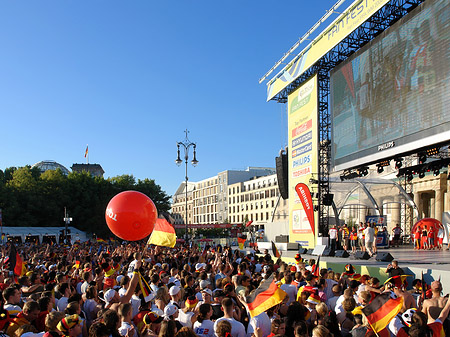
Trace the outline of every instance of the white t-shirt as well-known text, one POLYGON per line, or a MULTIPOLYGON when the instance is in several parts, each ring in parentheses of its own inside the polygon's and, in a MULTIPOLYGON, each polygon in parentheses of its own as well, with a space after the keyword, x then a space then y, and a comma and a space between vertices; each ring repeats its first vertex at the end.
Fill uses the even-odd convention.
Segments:
POLYGON ((375 233, 373 228, 369 227, 367 227, 364 231, 365 237, 365 241, 368 242, 372 242, 374 241, 374 237, 375 233))
POLYGON ((248 326, 248 331, 246 336, 251 337, 252 333, 259 327, 260 328, 262 332, 262 336, 268 336, 271 332, 271 321, 269 317, 266 312, 264 312, 252 318, 251 317, 250 323, 248 326))
POLYGON ((216 332, 218 322, 222 320, 226 320, 230 322, 232 328, 231 335, 233 337, 246 337, 246 334, 244 325, 233 318, 228 318, 222 317, 218 319, 217 319, 214 324, 214 332, 216 332))
POLYGON ((194 314, 194 312, 190 311, 186 313, 183 310, 179 309, 179 314, 177 320, 184 326, 192 328, 192 317, 194 314))
POLYGON ((138 337, 136 329, 133 325, 127 322, 122 322, 120 327, 119 327, 118 331, 121 336, 126 336, 129 330, 133 329, 134 327, 134 332, 133 337, 138 337))
POLYGON ((336 228, 331 228, 329 231, 329 236, 330 240, 333 239, 337 239, 337 233, 338 233, 336 228))
POLYGON ((210 320, 205 320, 201 323, 197 321, 194 323, 193 328, 194 332, 199 336, 210 337, 214 337, 214 324, 215 323, 210 320))
POLYGON ((293 302, 296 298, 297 294, 297 288, 295 285, 289 284, 284 284, 280 286, 280 289, 286 292, 289 297, 287 304, 288 305, 293 302))
POLYGON ((66 308, 68 304, 68 298, 66 297, 61 297, 58 302, 57 306, 57 310, 61 312, 65 312, 64 311, 66 308))

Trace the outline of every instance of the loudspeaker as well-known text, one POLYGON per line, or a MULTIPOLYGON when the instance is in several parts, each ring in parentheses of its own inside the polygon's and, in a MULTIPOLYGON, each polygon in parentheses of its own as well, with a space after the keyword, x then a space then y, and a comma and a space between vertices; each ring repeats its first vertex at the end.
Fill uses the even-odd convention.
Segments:
POLYGON ((280 235, 275 237, 275 242, 280 243, 288 243, 289 241, 289 235, 280 235))
POLYGON ((323 199, 323 205, 326 206, 332 206, 332 204, 334 196, 335 195, 331 194, 327 193, 329 194, 324 194, 323 199))
POLYGON ((348 258, 350 256, 348 252, 345 250, 336 250, 335 253, 335 257, 348 258))
POLYGON ((367 260, 370 259, 370 255, 367 252, 357 251, 355 255, 355 259, 363 260, 367 260))
POLYGON ((307 253, 307 249, 305 248, 299 248, 298 253, 301 254, 306 254, 307 253))
POLYGON ((313 249, 308 249, 306 253, 308 255, 312 255, 313 251, 313 249))
POLYGON ((293 250, 297 251, 298 249, 299 244, 297 243, 287 243, 287 250, 293 250))
POLYGON ((379 252, 381 253, 377 253, 376 258, 377 261, 387 262, 391 262, 395 259, 394 258, 390 253, 384 252, 379 252))
POLYGON ((278 187, 281 195, 283 199, 287 200, 289 196, 288 183, 288 158, 286 153, 282 152, 280 152, 280 156, 275 158, 276 164, 276 171, 278 183, 278 187))
POLYGON ((334 252, 332 251, 330 247, 327 247, 323 252, 322 256, 334 256, 334 252))

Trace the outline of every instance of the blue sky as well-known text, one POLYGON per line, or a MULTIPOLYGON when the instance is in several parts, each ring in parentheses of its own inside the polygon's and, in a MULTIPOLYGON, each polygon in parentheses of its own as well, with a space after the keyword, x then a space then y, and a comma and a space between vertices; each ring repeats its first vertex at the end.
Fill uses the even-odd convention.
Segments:
MULTIPOLYGON (((189 181, 198 181, 228 169, 244 169, 249 166, 275 166, 274 158, 286 144, 287 128, 284 105, 266 101, 266 85, 257 82, 283 55, 336 1, 332 0, 308 1, 161 1, 141 0, 119 1, 82 1, 68 0, 14 1, 6 0, 0 4, 1 51, 0 56, 0 108, 2 141, 0 169, 30 165, 43 160, 54 160, 69 168, 74 163, 85 163, 84 152, 89 143, 89 163, 100 163, 105 171, 105 178, 125 174, 133 174, 137 179, 152 178, 171 196, 184 178, 184 167, 176 167, 176 142, 184 139, 184 129, 190 129, 189 139, 197 143, 198 167, 188 167, 189 181)), ((339 10, 343 10, 352 2, 348 0, 339 10)))

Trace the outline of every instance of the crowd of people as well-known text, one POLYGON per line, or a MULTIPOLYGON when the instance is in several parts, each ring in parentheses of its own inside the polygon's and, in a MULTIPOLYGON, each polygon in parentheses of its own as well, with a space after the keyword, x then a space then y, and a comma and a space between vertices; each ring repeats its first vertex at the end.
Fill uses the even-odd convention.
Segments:
POLYGON ((61 336, 82 337, 214 337, 279 337, 376 336, 441 336, 445 329, 450 303, 442 294, 442 284, 435 280, 426 293, 421 280, 414 280, 412 290, 406 290, 402 269, 394 262, 386 271, 393 277, 384 285, 375 277, 357 274, 350 263, 340 270, 320 269, 314 260, 304 261, 298 253, 295 258, 295 264, 288 264, 272 256, 267 252, 246 254, 241 251, 217 245, 202 248, 194 246, 178 246, 170 248, 133 243, 118 243, 102 244, 87 242, 66 246, 17 245, 17 259, 10 254, 8 247, 3 247, 2 272, 0 276, 1 301, 0 316, 0 330, 9 337, 57 337, 61 336), (362 310, 387 292, 393 298, 402 298, 402 309, 383 330, 377 331, 362 310), (252 317, 251 312, 258 305, 265 305, 267 298, 257 297, 254 303, 247 300, 267 283, 275 283, 283 295, 274 305, 265 306, 262 312, 252 317), (20 261, 27 268, 24 276, 15 275, 13 270, 20 261))

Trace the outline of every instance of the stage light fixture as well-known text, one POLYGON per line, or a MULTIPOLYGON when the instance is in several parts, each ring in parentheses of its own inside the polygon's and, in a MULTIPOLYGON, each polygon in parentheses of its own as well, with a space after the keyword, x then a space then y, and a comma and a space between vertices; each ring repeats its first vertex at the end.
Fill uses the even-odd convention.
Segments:
POLYGON ((413 175, 412 174, 408 174, 406 178, 407 180, 407 182, 411 182, 413 179, 413 175))
POLYGON ((311 185, 314 184, 318 184, 319 182, 319 181, 313 178, 311 178, 310 177, 309 182, 311 185))
POLYGON ((435 176, 439 176, 440 174, 440 170, 441 169, 438 168, 434 169, 433 175, 435 176))
POLYGON ((383 172, 384 171, 384 167, 382 166, 378 166, 377 169, 377 173, 379 173, 379 174, 383 172))
POLYGON ((426 172, 423 171, 419 172, 419 176, 418 174, 419 178, 421 178, 421 179, 425 177, 425 173, 426 172))
POLYGON ((396 169, 400 169, 402 167, 403 163, 403 158, 399 158, 395 159, 395 167, 396 169))
POLYGON ((427 155, 424 153, 420 153, 418 159, 419 157, 419 164, 421 164, 425 163, 427 159, 427 155))
POLYGON ((366 167, 362 167, 358 169, 358 173, 360 177, 367 176, 368 174, 368 169, 370 168, 366 167))
POLYGON ((431 148, 426 150, 426 154, 429 156, 437 155, 439 152, 439 148, 437 147, 433 147, 435 148, 431 148))

